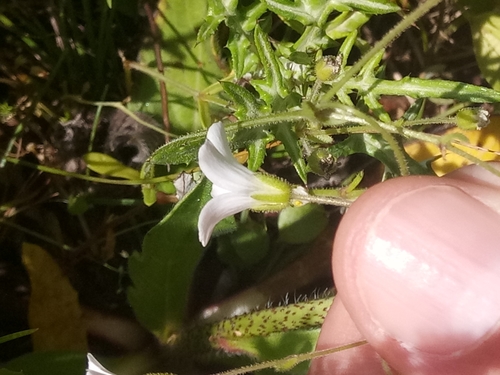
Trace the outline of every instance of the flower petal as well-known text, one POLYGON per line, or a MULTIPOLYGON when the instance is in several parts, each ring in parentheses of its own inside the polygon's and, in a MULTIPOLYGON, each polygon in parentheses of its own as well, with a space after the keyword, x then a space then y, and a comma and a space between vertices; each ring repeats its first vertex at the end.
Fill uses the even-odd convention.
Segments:
POLYGON ((199 151, 199 164, 202 171, 212 183, 228 191, 239 192, 246 192, 248 195, 258 189, 262 189, 265 184, 258 179, 252 172, 237 162, 235 158, 231 155, 227 157, 220 153, 208 138, 199 151))
POLYGON ((86 375, 115 375, 115 374, 109 371, 102 366, 91 353, 87 353, 88 366, 86 371, 86 375))
POLYGON ((247 209, 249 209, 259 204, 258 201, 244 194, 226 193, 227 194, 220 195, 210 200, 203 208, 200 214, 198 222, 199 240, 203 246, 206 246, 211 236, 213 229, 217 223, 225 218, 247 209))
POLYGON ((212 124, 208 130, 207 134, 207 138, 224 157, 228 158, 233 156, 232 152, 230 148, 227 140, 227 136, 222 122, 218 122, 213 124, 212 124))

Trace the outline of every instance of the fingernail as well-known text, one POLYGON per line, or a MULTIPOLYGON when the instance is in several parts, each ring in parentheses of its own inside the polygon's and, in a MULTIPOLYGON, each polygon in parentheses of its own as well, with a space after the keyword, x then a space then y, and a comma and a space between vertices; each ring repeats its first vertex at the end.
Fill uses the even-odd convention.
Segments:
POLYGON ((359 255, 356 262, 357 269, 356 284, 363 303, 374 324, 388 335, 402 343, 407 349, 439 354, 449 354, 469 349, 480 343, 490 335, 500 319, 500 216, 486 206, 456 187, 441 185, 420 188, 397 197, 377 215, 366 237, 366 251, 359 255))

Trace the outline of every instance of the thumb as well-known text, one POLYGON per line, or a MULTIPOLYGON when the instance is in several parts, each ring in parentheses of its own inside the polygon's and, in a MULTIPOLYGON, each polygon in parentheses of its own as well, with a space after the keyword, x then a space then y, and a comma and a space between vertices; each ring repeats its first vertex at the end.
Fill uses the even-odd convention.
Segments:
MULTIPOLYGON (((497 177, 476 167, 469 167, 444 178, 418 176, 389 180, 370 189, 352 205, 340 224, 335 241, 333 260, 333 271, 339 298, 345 307, 344 320, 352 319, 359 335, 369 341, 372 350, 376 351, 391 367, 404 374, 416 373, 425 375, 448 374, 489 374, 500 373, 500 357, 497 352, 500 342, 500 193, 500 184, 497 177)), ((336 332, 323 329, 318 346, 327 341, 336 332)), ((352 374, 352 363, 342 363, 343 374, 352 374)), ((335 319, 339 310, 333 308, 324 325, 335 319)), ((367 361, 365 355, 351 361, 367 361)), ((334 355, 321 361, 327 361, 336 361, 334 355)), ((367 374, 385 373, 375 369, 367 374)))

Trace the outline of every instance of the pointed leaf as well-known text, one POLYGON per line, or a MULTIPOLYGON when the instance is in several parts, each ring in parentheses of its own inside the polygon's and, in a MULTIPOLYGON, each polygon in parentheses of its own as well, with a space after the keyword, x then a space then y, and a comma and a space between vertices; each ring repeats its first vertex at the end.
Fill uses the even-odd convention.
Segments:
POLYGON ((261 81, 253 80, 252 83, 256 88, 264 101, 269 104, 272 104, 275 98, 278 97, 285 98, 289 91, 284 79, 285 75, 283 66, 278 59, 268 39, 268 35, 263 31, 259 25, 256 25, 254 32, 254 39, 255 43, 262 66, 263 65, 265 80, 261 81))
POLYGON ((240 119, 254 118, 260 114, 260 111, 263 106, 255 96, 249 91, 245 88, 239 85, 235 84, 231 82, 227 82, 221 81, 220 83, 226 93, 230 96, 237 108, 235 112, 235 116, 240 119))
POLYGON ((276 138, 280 140, 284 144, 285 148, 293 162, 299 176, 305 185, 307 182, 307 167, 300 148, 298 143, 298 139, 296 134, 294 130, 289 126, 284 125, 278 127, 276 134, 276 138))

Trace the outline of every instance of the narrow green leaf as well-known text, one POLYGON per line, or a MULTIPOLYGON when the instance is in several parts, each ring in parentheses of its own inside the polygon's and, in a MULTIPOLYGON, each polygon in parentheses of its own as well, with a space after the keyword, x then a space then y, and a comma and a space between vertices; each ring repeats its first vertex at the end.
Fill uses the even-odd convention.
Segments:
POLYGON ((358 77, 347 82, 343 89, 347 90, 355 90, 361 92, 366 92, 370 91, 374 96, 389 95, 406 95, 415 98, 443 98, 476 103, 493 102, 500 102, 500 92, 492 89, 454 81, 436 80, 432 80, 406 77, 398 81, 394 81, 363 77, 358 77))
POLYGON ((119 161, 112 157, 108 155, 101 153, 95 152, 91 152, 84 155, 83 159, 87 165, 88 168, 94 172, 98 173, 102 175, 127 179, 132 180, 138 180, 140 177, 140 172, 130 167, 126 166, 119 161))
MULTIPOLYGON (((191 165, 197 158, 198 150, 205 140, 206 135, 206 131, 191 133, 187 135, 176 139, 156 150, 144 164, 141 173, 141 178, 151 178, 156 177, 154 165, 169 165, 170 167, 184 165, 185 168, 190 169, 191 165)), ((226 127, 230 145, 232 149, 246 147, 255 141, 266 137, 261 129, 268 129, 273 127, 273 121, 265 122, 263 120, 261 124, 251 127, 242 127, 239 122, 226 127)), ((266 115, 261 118, 265 119, 266 115)))
POLYGON ((197 37, 197 43, 200 43, 206 40, 209 36, 213 34, 219 25, 225 18, 225 9, 223 4, 221 0, 207 0, 208 9, 207 14, 205 21, 201 26, 198 32, 197 37))
POLYGON ((340 39, 346 37, 353 32, 356 31, 369 20, 370 17, 365 13, 359 12, 343 12, 337 17, 328 23, 325 29, 325 32, 327 36, 334 40, 340 39))
POLYGON ((152 165, 156 164, 163 165, 179 165, 183 164, 187 166, 197 158, 197 154, 200 147, 204 142, 206 135, 206 131, 201 131, 199 132, 191 133, 185 136, 177 138, 156 150, 145 163, 143 166, 143 173, 151 177, 155 177, 151 174, 153 171, 152 165))
POLYGON ((341 12, 355 11, 357 10, 367 14, 384 14, 398 11, 400 9, 392 0, 300 0, 296 0, 292 2, 288 0, 264 0, 269 9, 287 21, 291 20, 295 20, 305 25, 312 25, 325 18, 325 12, 327 16, 334 10, 341 12))
POLYGON ((203 252, 203 248, 199 242, 198 237, 197 225, 199 213, 204 205, 210 198, 211 185, 207 180, 203 180, 180 202, 173 209, 160 223, 150 230, 144 239, 142 252, 133 254, 129 260, 129 271, 133 286, 128 289, 128 299, 137 317, 142 324, 157 335, 162 342, 167 342, 170 336, 180 328, 185 316, 188 292, 193 272, 203 252))
POLYGON ((250 39, 250 36, 245 33, 238 33, 234 30, 231 29, 230 32, 227 46, 231 53, 232 67, 237 78, 241 78, 248 73, 254 72, 256 67, 259 63, 259 59, 257 54, 252 47, 252 43, 250 39))
POLYGON ((199 43, 203 42, 208 39, 211 35, 213 35, 220 23, 224 20, 224 16, 218 16, 216 17, 212 15, 210 15, 210 11, 207 16, 206 21, 203 23, 198 31, 197 38, 197 43, 199 43))
POLYGON ((286 0, 264 0, 269 9, 284 19, 288 21, 294 20, 306 25, 314 24, 318 21, 323 10, 328 5, 324 3, 322 7, 315 6, 311 6, 311 2, 299 0, 293 2, 286 0))
POLYGON ((6 335, 0 337, 0 344, 5 342, 9 341, 22 337, 29 335, 30 335, 38 330, 39 329, 28 329, 30 330, 25 330, 6 335))
POLYGON ((235 114, 236 117, 240 119, 254 118, 261 113, 261 109, 263 106, 257 99, 254 95, 245 88, 239 85, 229 82, 221 81, 220 83, 226 93, 230 96, 234 103, 237 107, 235 114))
POLYGON ((396 3, 395 1, 389 0, 329 0, 334 3, 335 9, 341 11, 354 10, 358 10, 370 14, 385 14, 399 11, 400 7, 396 3))
POLYGON ((258 24, 254 31, 254 38, 260 61, 263 66, 265 78, 264 83, 253 79, 252 83, 266 103, 272 104, 275 98, 278 97, 284 98, 288 95, 289 91, 284 78, 284 69, 282 65, 279 61, 269 41, 266 33, 265 33, 258 24))
POLYGON ((305 185, 307 182, 307 167, 300 148, 298 143, 298 139, 296 134, 294 130, 289 126, 279 126, 276 132, 276 138, 280 140, 283 144, 285 148, 293 162, 299 176, 305 185))
POLYGON ((254 142, 248 146, 249 157, 247 163, 247 167, 252 171, 257 171, 262 164, 266 155, 266 148, 268 141, 267 139, 259 139, 254 142))

